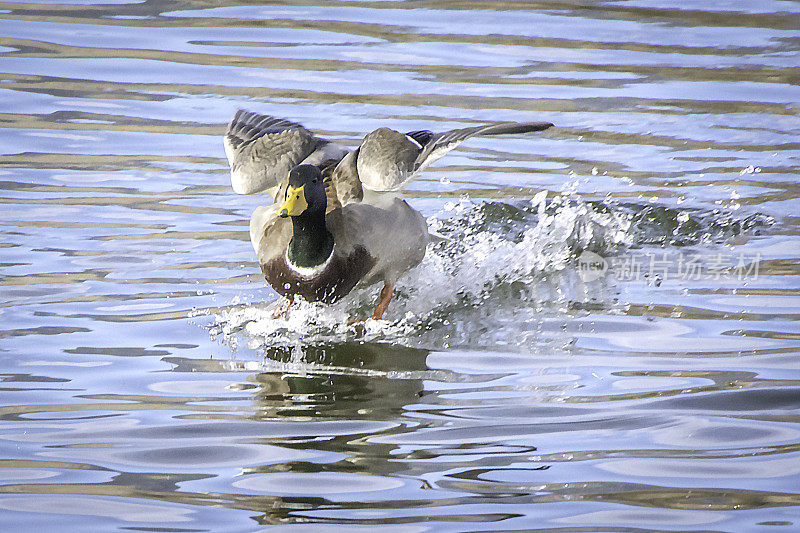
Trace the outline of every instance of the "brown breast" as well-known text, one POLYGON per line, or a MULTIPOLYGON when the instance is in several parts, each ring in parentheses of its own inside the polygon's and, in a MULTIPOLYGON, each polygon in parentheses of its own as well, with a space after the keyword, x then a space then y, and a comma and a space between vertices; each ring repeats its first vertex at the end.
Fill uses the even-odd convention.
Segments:
POLYGON ((350 292, 375 264, 376 260, 370 256, 365 247, 356 247, 353 252, 346 256, 336 254, 336 249, 327 267, 318 274, 311 277, 304 277, 289 267, 283 254, 277 258, 267 263, 261 264, 261 268, 268 283, 281 295, 288 298, 298 295, 308 301, 314 302, 319 301, 327 304, 336 302, 350 292))

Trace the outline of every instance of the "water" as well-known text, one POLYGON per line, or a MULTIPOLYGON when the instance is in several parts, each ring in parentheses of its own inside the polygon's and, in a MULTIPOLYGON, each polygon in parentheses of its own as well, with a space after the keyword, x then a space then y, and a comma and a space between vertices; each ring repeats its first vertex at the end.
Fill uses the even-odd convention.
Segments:
POLYGON ((263 5, 143 2, 69 5, 46 1, 0 5, 0 108, 2 112, 0 239, 0 527, 4 531, 254 531, 273 527, 301 531, 794 531, 800 527, 800 269, 798 223, 800 7, 789 1, 673 2, 276 2, 263 5), (350 147, 376 127, 441 130, 500 120, 546 120, 558 126, 542 134, 471 140, 426 171, 407 194, 442 239, 401 283, 384 322, 347 327, 347 317, 368 315, 379 288, 363 291, 332 307, 300 306, 286 321, 269 318, 277 296, 263 281, 246 233, 250 213, 264 198, 237 196, 230 188, 221 135, 238 107, 289 118, 350 147))

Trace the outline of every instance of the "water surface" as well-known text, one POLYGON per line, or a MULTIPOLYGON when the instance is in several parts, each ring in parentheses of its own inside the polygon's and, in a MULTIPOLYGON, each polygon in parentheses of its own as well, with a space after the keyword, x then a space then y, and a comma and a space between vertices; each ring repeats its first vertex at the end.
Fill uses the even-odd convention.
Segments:
POLYGON ((64 4, 50 1, 0 4, 0 318, 0 526, 5 531, 253 531, 274 527, 302 531, 794 531, 800 523, 800 240, 798 229, 800 7, 789 1, 661 2, 304 1, 252 3, 120 2, 64 4), (350 147, 376 127, 441 130, 497 121, 548 120, 557 126, 541 134, 471 140, 426 171, 408 190, 409 201, 445 240, 431 247, 424 262, 401 281, 385 322, 347 328, 348 317, 368 314, 378 287, 353 295, 334 307, 300 306, 287 321, 269 318, 277 295, 263 282, 247 233, 249 215, 265 198, 233 194, 220 136, 238 107, 291 119, 350 147))

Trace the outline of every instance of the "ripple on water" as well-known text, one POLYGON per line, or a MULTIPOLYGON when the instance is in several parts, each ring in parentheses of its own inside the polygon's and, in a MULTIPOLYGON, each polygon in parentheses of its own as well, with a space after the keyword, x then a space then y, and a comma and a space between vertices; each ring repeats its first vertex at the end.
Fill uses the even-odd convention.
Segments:
MULTIPOLYGON (((695 449, 726 447, 737 449, 786 446, 797 441, 800 437, 800 430, 790 426, 774 424, 764 421, 695 414, 691 409, 683 416, 678 418, 678 422, 653 434, 654 443, 677 447, 691 447, 695 449)), ((731 414, 730 410, 722 414, 731 414)))
POLYGON ((340 500, 349 501, 363 501, 387 498, 382 492, 398 490, 413 482, 407 481, 393 477, 340 472, 318 472, 314 473, 292 473, 252 474, 232 484, 236 487, 259 493, 290 496, 307 495, 322 497, 334 501, 340 500))
MULTIPOLYGON (((800 463, 793 457, 767 457, 740 458, 736 463, 727 459, 688 458, 672 459, 667 458, 647 459, 622 459, 598 463, 597 467, 603 470, 629 477, 689 478, 698 480, 698 485, 703 486, 703 480, 710 479, 719 480, 723 478, 741 481, 748 479, 753 480, 767 478, 792 477, 800 473, 800 463)), ((755 488, 752 480, 747 488, 755 488)))
POLYGON ((94 517, 105 517, 114 518, 125 522, 144 523, 177 523, 193 521, 191 517, 195 511, 185 506, 151 503, 137 503, 125 498, 37 494, 33 496, 6 496, 0 497, 0 508, 11 511, 16 511, 26 513, 43 513, 63 515, 78 515, 94 517))

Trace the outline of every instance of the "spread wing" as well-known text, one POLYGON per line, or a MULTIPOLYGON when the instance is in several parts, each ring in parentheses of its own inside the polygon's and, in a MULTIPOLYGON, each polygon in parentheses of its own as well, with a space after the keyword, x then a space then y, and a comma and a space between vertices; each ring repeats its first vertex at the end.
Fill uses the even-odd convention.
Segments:
POLYGON ((396 191, 402 189, 422 170, 469 138, 474 136, 524 133, 542 131, 553 125, 546 122, 527 122, 523 123, 503 123, 452 130, 440 133, 435 133, 425 130, 402 134, 388 128, 380 128, 366 136, 359 150, 356 164, 358 176, 364 188, 375 191, 396 191))
POLYGON ((239 109, 231 120, 224 138, 224 146, 231 170, 231 180, 234 191, 241 194, 251 194, 274 188, 284 181, 291 169, 302 162, 330 143, 315 136, 301 125, 287 120, 245 111, 239 109))

